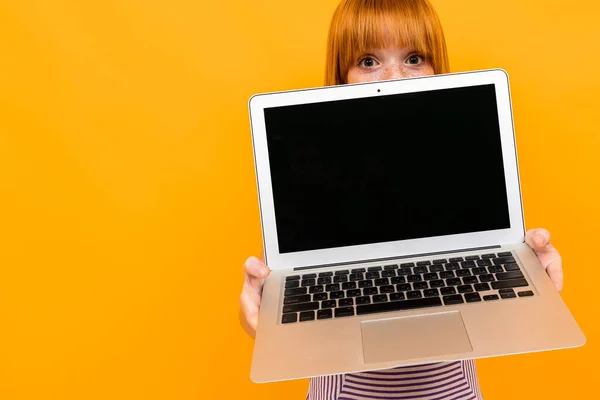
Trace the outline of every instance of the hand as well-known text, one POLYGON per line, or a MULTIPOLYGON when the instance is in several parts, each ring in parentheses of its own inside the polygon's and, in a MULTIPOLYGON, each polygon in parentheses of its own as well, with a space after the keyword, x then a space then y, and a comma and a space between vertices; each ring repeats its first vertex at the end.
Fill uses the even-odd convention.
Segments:
POLYGON ((256 329, 261 301, 262 291, 264 284, 264 280, 268 275, 270 270, 262 261, 255 257, 249 257, 244 264, 244 273, 245 277, 240 298, 240 320, 244 328, 250 337, 255 338, 256 329))
POLYGON ((526 232, 525 241, 535 252, 558 291, 561 291, 563 287, 563 277, 562 260, 559 253, 550 242, 550 233, 544 229, 539 228, 537 229, 532 229, 526 232))

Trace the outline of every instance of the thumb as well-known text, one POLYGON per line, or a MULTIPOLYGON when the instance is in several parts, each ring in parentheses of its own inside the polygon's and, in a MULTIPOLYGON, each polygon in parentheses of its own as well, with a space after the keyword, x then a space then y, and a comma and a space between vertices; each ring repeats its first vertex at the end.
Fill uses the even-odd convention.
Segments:
POLYGON ((526 243, 537 253, 550 251, 554 250, 554 249, 550 242, 550 233, 546 229, 538 228, 527 231, 525 239, 526 243))

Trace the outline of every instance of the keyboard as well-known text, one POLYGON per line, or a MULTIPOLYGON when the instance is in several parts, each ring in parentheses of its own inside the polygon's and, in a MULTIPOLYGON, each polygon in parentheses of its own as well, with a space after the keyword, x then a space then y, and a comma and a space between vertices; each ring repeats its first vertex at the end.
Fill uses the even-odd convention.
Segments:
POLYGON ((281 319, 282 324, 294 323, 405 310, 525 297, 534 295, 532 290, 519 290, 526 288, 529 284, 511 252, 501 252, 444 259, 436 259, 351 269, 286 276, 281 319))

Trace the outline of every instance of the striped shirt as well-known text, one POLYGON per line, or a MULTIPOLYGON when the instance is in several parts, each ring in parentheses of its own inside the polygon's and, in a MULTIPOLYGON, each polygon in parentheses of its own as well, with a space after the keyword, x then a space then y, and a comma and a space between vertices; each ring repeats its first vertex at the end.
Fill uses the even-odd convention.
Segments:
POLYGON ((361 399, 392 400, 479 400, 483 399, 479 386, 474 360, 463 360, 465 361, 447 362, 405 367, 399 367, 388 370, 316 377, 311 379, 306 400, 356 400, 361 399))

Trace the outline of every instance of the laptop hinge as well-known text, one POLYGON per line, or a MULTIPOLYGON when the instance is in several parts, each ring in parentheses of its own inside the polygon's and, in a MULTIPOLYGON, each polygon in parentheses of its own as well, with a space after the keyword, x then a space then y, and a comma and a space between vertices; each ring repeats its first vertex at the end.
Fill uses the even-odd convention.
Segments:
POLYGON ((468 248, 427 253, 413 254, 394 257, 390 257, 375 259, 371 259, 357 260, 350 262, 335 263, 309 266, 299 267, 292 268, 294 271, 307 270, 311 269, 326 268, 345 265, 365 263, 372 262, 379 262, 393 260, 399 260, 403 259, 421 257, 425 257, 443 254, 448 254, 464 252, 479 251, 484 250, 501 248, 501 245, 493 245, 484 247, 468 248))

